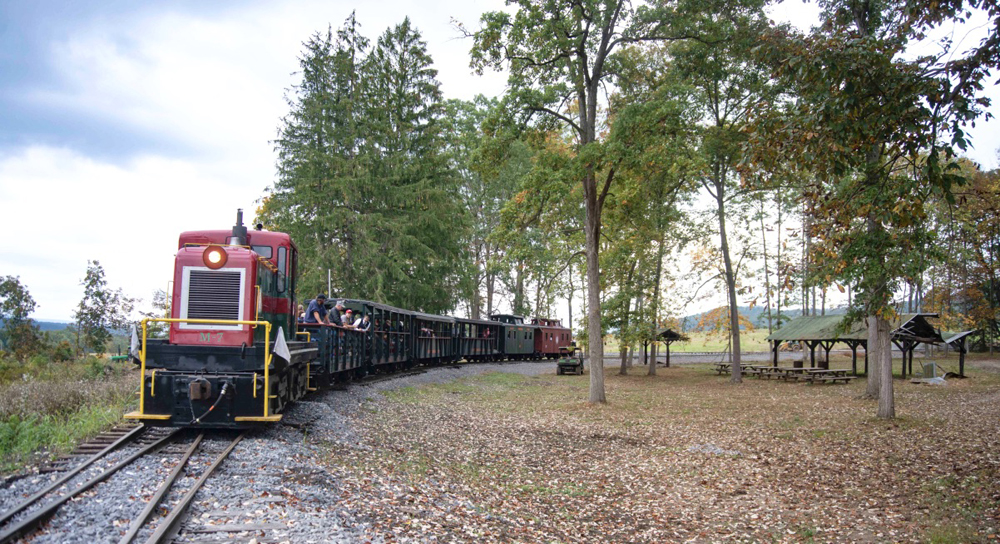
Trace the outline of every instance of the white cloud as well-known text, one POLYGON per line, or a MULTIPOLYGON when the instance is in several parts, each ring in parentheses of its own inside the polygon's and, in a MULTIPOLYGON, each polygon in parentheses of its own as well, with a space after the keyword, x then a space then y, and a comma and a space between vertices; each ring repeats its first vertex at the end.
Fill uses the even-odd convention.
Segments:
MULTIPOLYGON (((319 1, 247 4, 209 15, 185 14, 167 7, 137 8, 136 13, 93 18, 50 45, 48 62, 60 84, 37 92, 27 99, 46 108, 107 121, 107 125, 182 143, 194 153, 153 153, 112 162, 89 157, 71 149, 33 146, 0 155, 0 193, 8 225, 16 226, 15 233, 0 242, 0 274, 19 275, 38 303, 36 319, 69 320, 83 293, 80 284, 88 259, 101 260, 110 285, 148 301, 154 289, 167 287, 178 234, 185 230, 230 227, 238 207, 246 209, 246 222, 252 221, 254 203, 273 180, 275 158, 271 144, 280 118, 288 112, 283 93, 295 82, 302 42, 315 32, 340 26, 354 6, 319 1)), ((468 68, 468 40, 457 40, 449 18, 454 17, 475 29, 481 11, 504 8, 502 2, 464 2, 446 6, 402 1, 360 7, 356 17, 373 43, 386 27, 400 23, 407 12, 427 42, 446 96, 468 99, 481 92, 493 96, 503 90, 504 76, 473 77, 468 68)))
POLYGON ((234 223, 236 207, 249 207, 256 196, 251 190, 232 195, 225 183, 209 174, 197 163, 152 156, 140 157, 121 167, 98 162, 69 150, 35 147, 0 161, 0 197, 4 200, 7 224, 20 226, 18 235, 5 237, 0 242, 0 252, 4 257, 3 274, 20 275, 39 305, 36 314, 40 319, 69 319, 83 292, 79 284, 85 272, 88 258, 99 260, 106 271, 110 287, 122 287, 127 294, 149 300, 154 289, 166 287, 172 272, 172 258, 180 231, 202 228, 226 228, 234 223))

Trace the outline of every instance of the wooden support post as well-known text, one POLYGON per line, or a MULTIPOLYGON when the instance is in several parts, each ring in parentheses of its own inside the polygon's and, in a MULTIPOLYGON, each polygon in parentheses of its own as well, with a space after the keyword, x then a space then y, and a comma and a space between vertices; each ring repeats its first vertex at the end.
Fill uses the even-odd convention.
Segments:
POLYGON ((851 342, 850 344, 852 351, 852 373, 857 376, 857 352, 858 342, 851 342))
POLYGON ((869 351, 867 345, 867 341, 864 341, 865 353, 865 360, 864 362, 865 370, 866 377, 869 371, 869 351))
POLYGON ((815 354, 815 350, 817 343, 813 342, 808 343, 810 350, 810 360, 811 368, 816 368, 815 354))
POLYGON ((963 378, 965 377, 964 373, 964 369, 965 355, 967 351, 966 344, 966 338, 964 337, 960 340, 959 351, 959 371, 960 369, 959 376, 963 378))
POLYGON ((670 347, 671 341, 666 341, 665 344, 666 353, 665 356, 665 367, 669 368, 670 366, 670 347))
POLYGON ((772 366, 777 367, 778 365, 779 354, 779 350, 780 342, 776 340, 771 341, 773 355, 772 359, 774 361, 772 366))
POLYGON ((913 360, 915 349, 919 343, 914 342, 910 348, 909 359, 909 365, 908 370, 910 375, 913 376, 913 360))
MULTIPOLYGON (((906 344, 901 345, 893 339, 892 343, 897 345, 896 346, 903 355, 903 367, 902 371, 904 381, 906 378, 906 344)), ((891 365, 892 363, 892 351, 890 348, 889 353, 889 359, 891 365)))

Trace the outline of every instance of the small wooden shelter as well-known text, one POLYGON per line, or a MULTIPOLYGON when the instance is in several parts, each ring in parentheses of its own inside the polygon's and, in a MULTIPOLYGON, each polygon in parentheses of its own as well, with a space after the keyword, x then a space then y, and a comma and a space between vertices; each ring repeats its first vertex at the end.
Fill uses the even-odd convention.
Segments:
POLYGON ((964 368, 965 356, 968 352, 967 343, 967 337, 976 331, 972 330, 969 331, 957 332, 943 332, 942 335, 944 342, 959 350, 959 376, 964 378, 964 368))
MULTIPOLYGON (((849 327, 843 328, 844 315, 833 315, 829 316, 805 316, 794 319, 766 338, 771 344, 773 365, 778 366, 778 347, 785 342, 802 342, 810 348, 810 367, 816 367, 815 347, 823 347, 826 356, 822 367, 828 367, 829 353, 835 343, 840 342, 847 344, 852 351, 852 372, 857 375, 857 347, 865 347, 865 373, 868 371, 867 341, 868 337, 867 327, 864 322, 858 321, 851 323, 849 327)), ((908 372, 912 374, 913 350, 921 343, 936 344, 944 342, 941 336, 926 319, 939 317, 932 313, 900 314, 890 322, 890 339, 902 353, 903 364, 902 373, 904 379, 908 372)))
POLYGON ((647 349, 650 343, 655 342, 660 342, 664 343, 666 348, 665 353, 665 366, 670 367, 670 346, 673 342, 680 341, 688 341, 690 338, 683 334, 668 328, 656 329, 653 339, 644 341, 643 346, 644 351, 643 356, 643 365, 648 364, 647 349))

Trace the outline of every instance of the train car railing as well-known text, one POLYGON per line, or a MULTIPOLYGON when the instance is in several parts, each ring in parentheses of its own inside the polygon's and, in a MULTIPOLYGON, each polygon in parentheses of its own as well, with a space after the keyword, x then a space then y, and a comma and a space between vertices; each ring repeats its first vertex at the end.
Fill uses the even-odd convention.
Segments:
MULTIPOLYGON (((142 336, 139 356, 140 362, 140 373, 142 382, 146 380, 146 367, 148 328, 148 323, 180 323, 214 325, 248 325, 254 327, 265 326, 264 359, 264 386, 263 415, 259 418, 254 417, 246 418, 236 418, 240 420, 267 421, 273 420, 276 416, 270 414, 270 368, 273 357, 271 350, 271 331, 272 325, 269 321, 219 320, 184 318, 144 318, 141 322, 142 336)), ((141 382, 139 411, 128 414, 124 417, 131 419, 149 419, 154 420, 161 419, 165 420, 170 418, 170 415, 152 414, 145 414, 145 384, 141 382)))
POLYGON ((368 348, 365 331, 336 325, 308 323, 309 324, 300 323, 299 327, 305 329, 311 333, 311 338, 319 344, 320 354, 324 372, 330 376, 334 374, 363 367, 368 353, 368 348))
POLYGON ((486 356, 495 354, 497 351, 497 341, 496 337, 459 337, 459 351, 458 355, 463 356, 486 356))
POLYGON ((417 359, 436 359, 445 358, 453 356, 453 338, 450 336, 426 335, 417 336, 416 342, 415 353, 417 359))
POLYGON ((409 333, 404 331, 379 329, 368 331, 372 336, 372 362, 375 366, 406 361, 409 357, 407 351, 409 333))

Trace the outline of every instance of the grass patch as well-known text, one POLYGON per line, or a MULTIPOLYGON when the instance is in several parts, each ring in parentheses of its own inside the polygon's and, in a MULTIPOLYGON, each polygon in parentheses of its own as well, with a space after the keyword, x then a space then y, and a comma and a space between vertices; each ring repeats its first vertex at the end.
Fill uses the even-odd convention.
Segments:
POLYGON ((0 472, 7 474, 18 471, 42 458, 68 452, 79 443, 121 422, 123 414, 136 406, 137 372, 120 364, 113 365, 103 360, 92 358, 78 363, 51 363, 40 369, 22 373, 21 378, 7 381, 0 386, 0 472))

